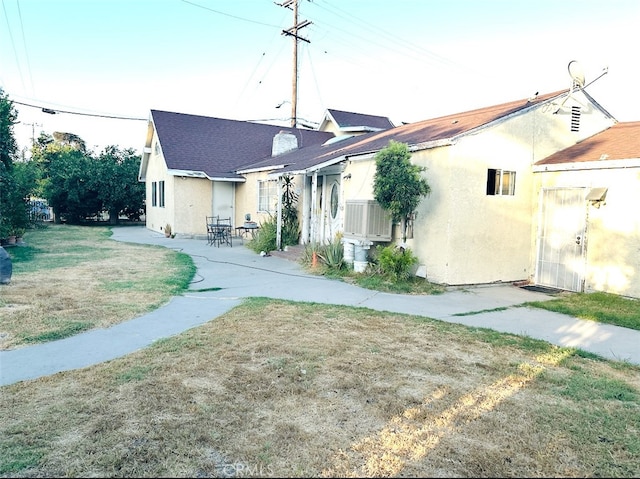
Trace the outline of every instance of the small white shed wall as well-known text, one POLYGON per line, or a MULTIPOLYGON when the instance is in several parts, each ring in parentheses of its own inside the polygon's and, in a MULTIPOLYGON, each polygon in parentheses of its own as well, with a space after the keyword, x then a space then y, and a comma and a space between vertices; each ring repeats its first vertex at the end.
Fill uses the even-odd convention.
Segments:
POLYGON ((589 163, 566 165, 574 170, 540 172, 535 174, 537 192, 542 188, 565 187, 608 188, 604 202, 597 207, 588 203, 585 209, 587 217, 585 280, 585 292, 600 291, 640 298, 640 217, 637 213, 637 206, 640 202, 640 160, 634 160, 635 167, 619 168, 605 168, 606 162, 601 162, 604 168, 574 169, 582 167, 590 167, 589 163))

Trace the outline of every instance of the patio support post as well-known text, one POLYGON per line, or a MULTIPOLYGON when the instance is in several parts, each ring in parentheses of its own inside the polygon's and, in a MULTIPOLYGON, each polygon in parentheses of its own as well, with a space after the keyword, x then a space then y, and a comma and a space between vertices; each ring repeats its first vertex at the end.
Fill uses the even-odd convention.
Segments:
POLYGON ((276 244, 276 250, 282 250, 282 188, 282 176, 278 176, 277 185, 278 196, 277 207, 277 221, 276 244))

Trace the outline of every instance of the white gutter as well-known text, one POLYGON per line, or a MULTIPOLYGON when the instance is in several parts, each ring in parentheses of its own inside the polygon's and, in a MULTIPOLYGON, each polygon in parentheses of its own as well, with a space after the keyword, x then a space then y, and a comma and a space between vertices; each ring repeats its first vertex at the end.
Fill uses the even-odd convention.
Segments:
POLYGON ((455 145, 457 136, 450 138, 430 141, 419 143, 409 146, 409 151, 412 152, 441 147, 450 146, 455 145))
POLYGON ((296 170, 292 170, 284 172, 274 172, 269 174, 268 177, 273 178, 278 178, 284 174, 289 175, 305 175, 317 171, 321 169, 342 162, 347 158, 344 156, 340 156, 319 164, 306 169, 296 170))
POLYGON ((173 176, 177 176, 193 178, 204 178, 208 179, 212 181, 231 182, 246 182, 245 178, 237 178, 215 177, 211 177, 207 175, 201 171, 185 170, 173 169, 168 169, 168 174, 173 176))
POLYGON ((285 164, 281 164, 277 165, 273 165, 262 167, 247 169, 237 170, 236 173, 240 174, 244 174, 253 173, 272 170, 277 169, 281 169, 288 165, 285 164))
POLYGON ((533 173, 545 172, 568 171, 590 170, 607 169, 632 168, 640 168, 640 159, 626 159, 622 160, 600 160, 594 161, 568 162, 533 166, 533 173))

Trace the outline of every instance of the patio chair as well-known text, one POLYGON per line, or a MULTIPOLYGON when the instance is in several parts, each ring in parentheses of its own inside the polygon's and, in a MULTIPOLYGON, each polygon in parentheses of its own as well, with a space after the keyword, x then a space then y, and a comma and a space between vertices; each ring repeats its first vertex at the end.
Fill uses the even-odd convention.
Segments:
POLYGON ((231 218, 219 218, 219 216, 206 216, 207 236, 207 243, 210 245, 215 245, 219 247, 222 243, 232 246, 232 233, 231 218))
POLYGON ((232 248, 232 228, 231 217, 227 218, 219 218, 216 224, 215 233, 215 241, 219 247, 221 243, 227 244, 232 248))
POLYGON ((216 226, 218 222, 219 216, 207 216, 206 219, 207 242, 209 246, 210 245, 214 244, 216 237, 216 226))

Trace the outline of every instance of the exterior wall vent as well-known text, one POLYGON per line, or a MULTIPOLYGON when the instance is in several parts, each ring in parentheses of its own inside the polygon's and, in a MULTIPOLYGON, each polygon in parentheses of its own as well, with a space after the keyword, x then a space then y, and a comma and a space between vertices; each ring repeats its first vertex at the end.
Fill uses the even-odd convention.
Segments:
POLYGON ((381 242, 391 241, 392 237, 392 221, 389 213, 383 209, 377 201, 373 200, 351 200, 346 202, 345 206, 344 235, 346 237, 381 242))
POLYGON ((580 123, 581 111, 581 107, 579 106, 572 106, 571 109, 571 131, 574 132, 579 132, 580 123))

